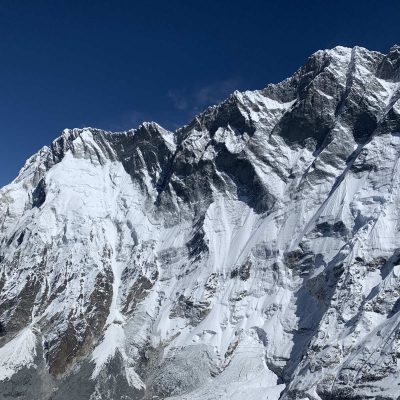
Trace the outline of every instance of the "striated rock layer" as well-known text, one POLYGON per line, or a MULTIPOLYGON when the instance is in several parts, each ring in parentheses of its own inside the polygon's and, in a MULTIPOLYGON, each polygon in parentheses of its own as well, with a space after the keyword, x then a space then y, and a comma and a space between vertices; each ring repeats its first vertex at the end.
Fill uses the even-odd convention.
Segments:
POLYGON ((393 47, 387 55, 357 47, 318 51, 289 79, 254 92, 234 92, 224 103, 210 108, 173 134, 151 122, 125 133, 112 133, 92 128, 65 130, 61 137, 29 159, 14 182, 0 190, 0 399, 81 400, 165 399, 178 400, 398 399, 400 386, 400 47, 393 47))

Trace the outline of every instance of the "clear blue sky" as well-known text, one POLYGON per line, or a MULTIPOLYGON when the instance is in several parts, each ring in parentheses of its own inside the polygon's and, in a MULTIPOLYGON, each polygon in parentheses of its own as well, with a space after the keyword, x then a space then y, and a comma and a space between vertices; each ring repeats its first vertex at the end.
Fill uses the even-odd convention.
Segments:
POLYGON ((187 122, 203 108, 224 98, 235 89, 256 89, 281 80, 292 74, 313 51, 338 45, 358 45, 385 52, 394 44, 400 42, 400 1, 381 0, 333 1, 258 1, 188 0, 174 1, 33 0, 0 0, 0 138, 0 187, 14 178, 26 159, 44 145, 50 143, 66 127, 92 126, 112 130, 122 130, 134 127, 144 120, 153 120, 170 129, 187 122))

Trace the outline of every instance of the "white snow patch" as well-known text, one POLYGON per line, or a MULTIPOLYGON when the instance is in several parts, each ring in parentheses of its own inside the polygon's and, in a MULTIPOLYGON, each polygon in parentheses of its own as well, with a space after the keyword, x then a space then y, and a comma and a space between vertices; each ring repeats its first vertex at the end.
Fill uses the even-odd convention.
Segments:
POLYGON ((100 372, 105 363, 114 357, 117 350, 122 350, 125 344, 125 336, 124 331, 121 325, 117 324, 111 324, 106 330, 102 341, 95 349, 92 354, 92 360, 95 362, 96 366, 92 374, 92 379, 96 378, 100 372))
POLYGON ((8 379, 22 368, 29 368, 34 366, 34 361, 36 354, 36 337, 30 328, 27 328, 19 332, 17 336, 1 348, 0 349, 0 382, 8 379))

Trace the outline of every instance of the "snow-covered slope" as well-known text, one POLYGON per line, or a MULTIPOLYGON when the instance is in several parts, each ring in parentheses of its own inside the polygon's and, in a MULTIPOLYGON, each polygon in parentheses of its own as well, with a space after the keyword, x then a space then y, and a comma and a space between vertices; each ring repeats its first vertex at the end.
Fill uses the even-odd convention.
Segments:
POLYGON ((224 103, 210 108, 173 134, 151 122, 125 133, 112 133, 90 128, 67 130, 53 143, 28 160, 17 179, 0 191, 0 399, 98 400, 147 399, 193 400, 328 399, 397 399, 400 392, 400 47, 393 47, 387 55, 360 48, 336 48, 315 53, 291 78, 256 92, 234 92, 224 103))

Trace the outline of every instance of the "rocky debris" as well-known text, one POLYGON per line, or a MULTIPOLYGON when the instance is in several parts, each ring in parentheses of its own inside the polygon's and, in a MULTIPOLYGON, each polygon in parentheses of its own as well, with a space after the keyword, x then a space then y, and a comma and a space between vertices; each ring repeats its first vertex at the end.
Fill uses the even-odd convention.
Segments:
POLYGON ((184 295, 180 295, 175 305, 172 309, 170 315, 171 319, 178 317, 184 318, 188 320, 192 326, 198 325, 206 316, 210 310, 210 303, 206 301, 194 302, 193 299, 185 297, 184 295))
POLYGON ((238 277, 242 280, 245 281, 249 279, 250 277, 250 272, 252 263, 249 261, 247 262, 241 266, 232 270, 231 274, 231 278, 235 278, 238 277))

